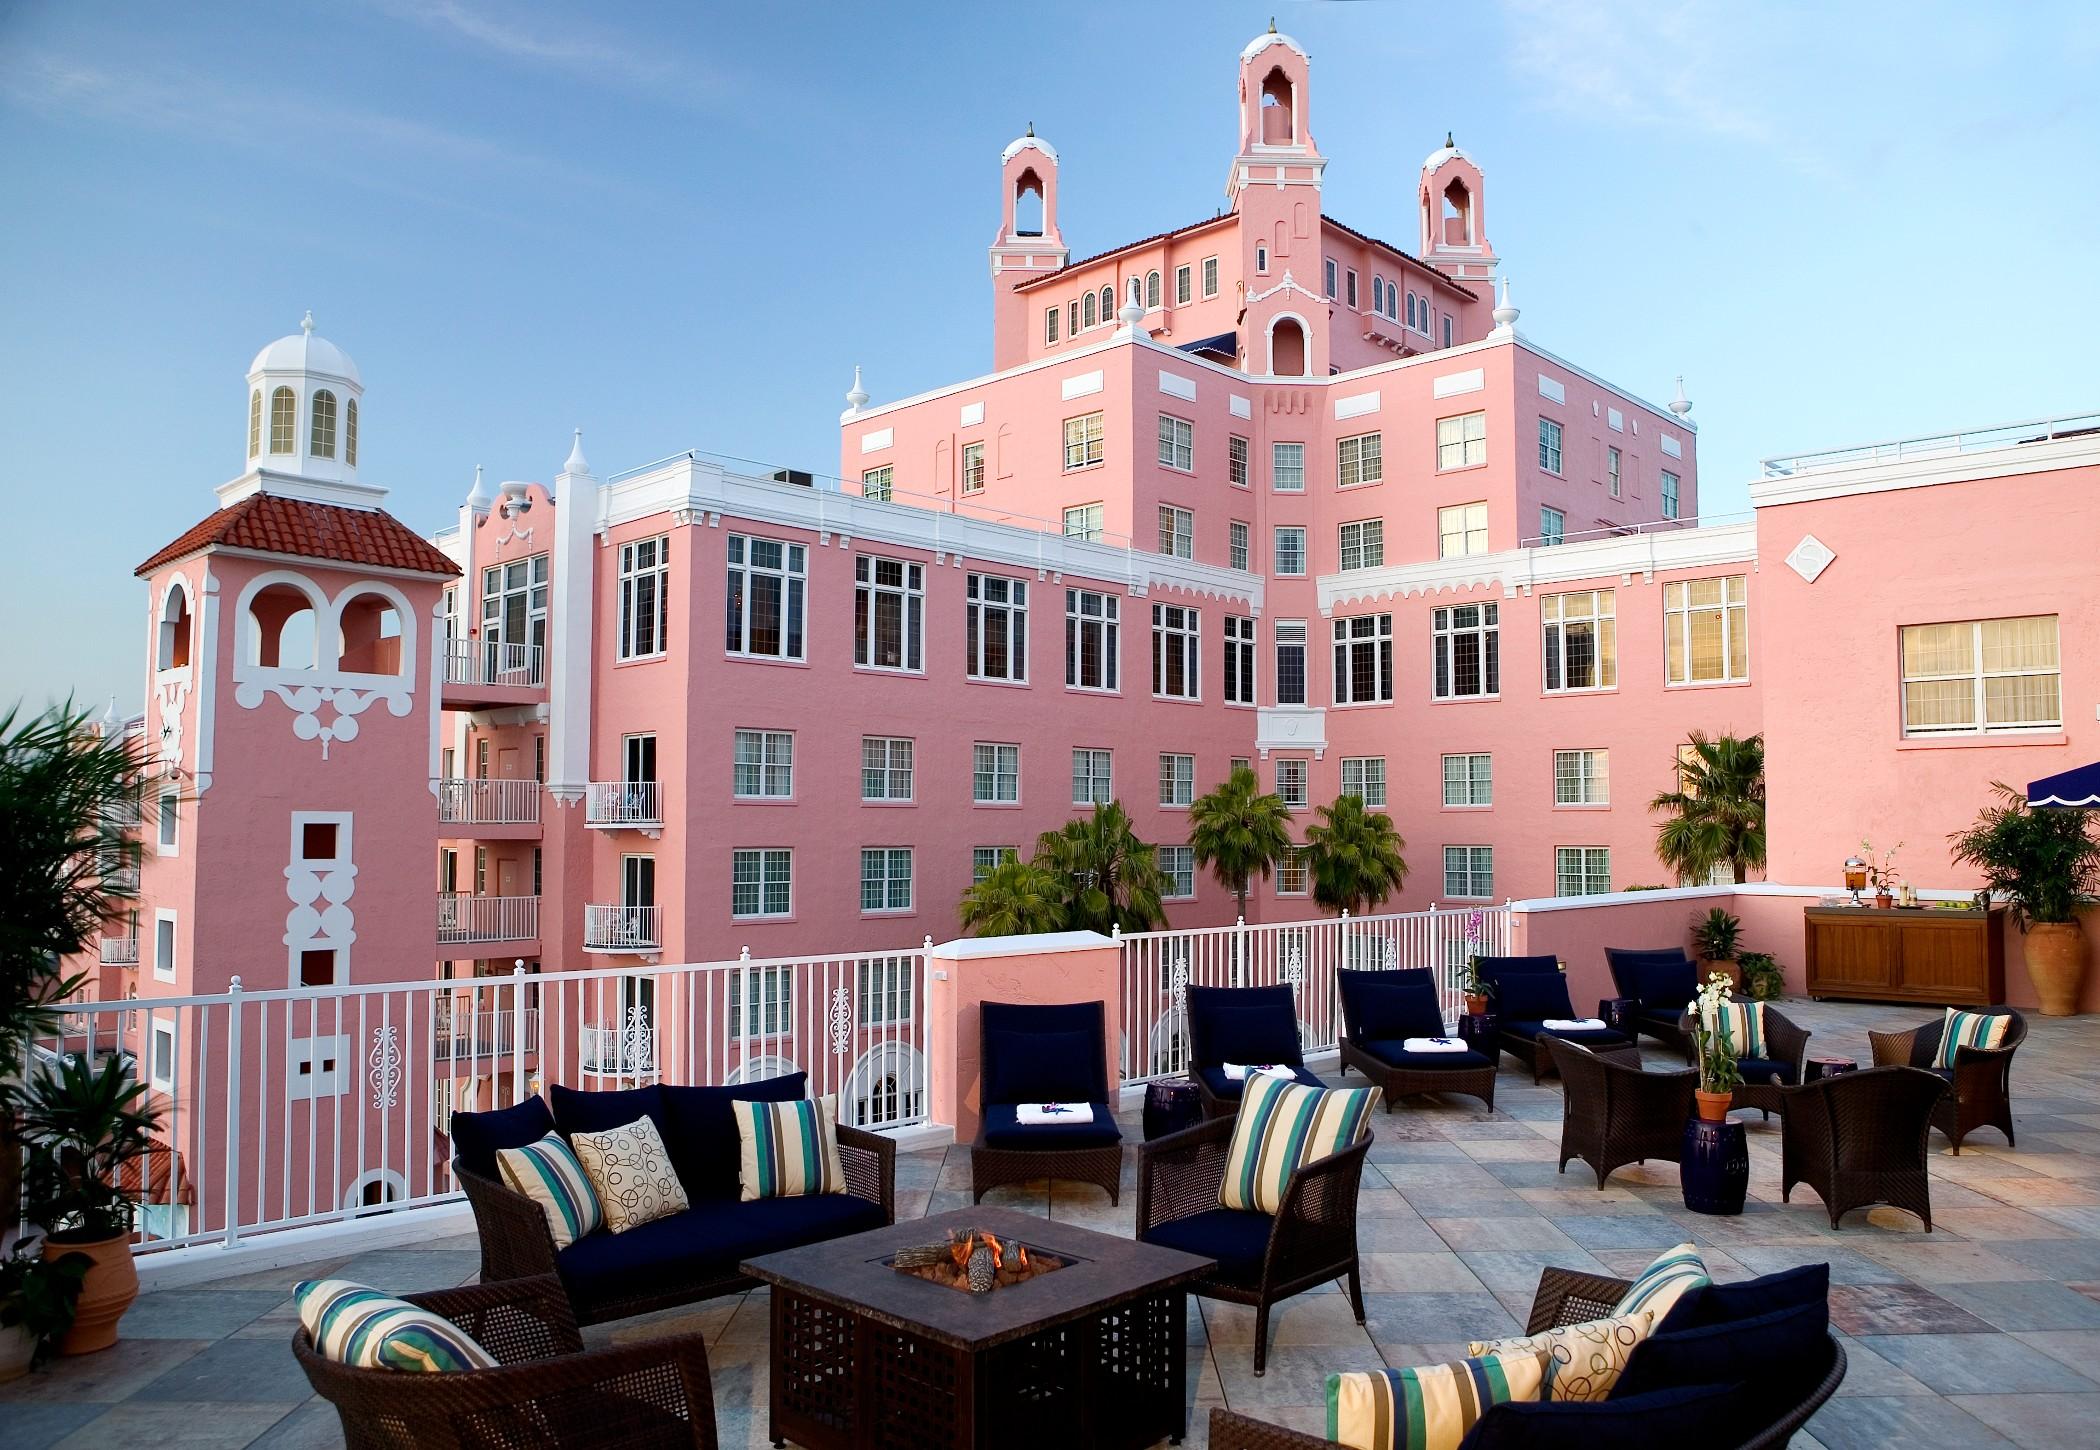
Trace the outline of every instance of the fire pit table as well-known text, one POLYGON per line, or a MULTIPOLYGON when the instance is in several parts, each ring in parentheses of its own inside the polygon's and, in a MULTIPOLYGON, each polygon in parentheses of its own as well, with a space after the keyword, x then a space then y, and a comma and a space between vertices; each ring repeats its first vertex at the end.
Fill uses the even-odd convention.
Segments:
POLYGON ((1141 1447, 1186 1433, 1186 1284, 1215 1267, 1200 1257, 1003 1209, 973 1207, 755 1258, 740 1265, 743 1272, 771 1286, 770 1435, 776 1446, 789 1441, 818 1450, 858 1450, 862 1447, 1141 1447), (1057 1261, 1057 1269, 976 1294, 893 1266, 895 1255, 949 1239, 951 1230, 993 1236, 1002 1244, 1057 1261))

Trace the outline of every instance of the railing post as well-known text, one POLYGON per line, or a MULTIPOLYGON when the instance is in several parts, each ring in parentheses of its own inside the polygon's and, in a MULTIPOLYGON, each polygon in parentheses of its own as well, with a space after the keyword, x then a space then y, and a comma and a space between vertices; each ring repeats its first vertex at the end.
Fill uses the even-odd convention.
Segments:
POLYGON ((226 1059, 226 1084, 227 1102, 225 1144, 224 1204, 225 1222, 221 1246, 230 1249, 237 1245, 237 1206, 239 1194, 241 1143, 240 1089, 243 1066, 241 1006, 242 983, 239 975, 231 977, 227 995, 229 1012, 226 1059))
POLYGON ((514 995, 513 1078, 513 1106, 523 1101, 525 1076, 524 1061, 528 1020, 525 993, 525 970, 523 958, 514 959, 513 983, 514 995))

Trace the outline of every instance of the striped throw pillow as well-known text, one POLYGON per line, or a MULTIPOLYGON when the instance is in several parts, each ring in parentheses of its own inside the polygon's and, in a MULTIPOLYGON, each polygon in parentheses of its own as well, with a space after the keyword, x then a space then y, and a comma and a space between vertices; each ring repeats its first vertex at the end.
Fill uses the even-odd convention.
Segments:
POLYGON ((1489 1408, 1496 1404, 1540 1400, 1547 1372, 1547 1355, 1540 1350, 1496 1353, 1438 1366, 1329 1375, 1327 1383, 1327 1438, 1353 1450, 1454 1450, 1489 1408))
POLYGON ((776 1102, 733 1101, 731 1105, 741 1143, 740 1192, 742 1200, 847 1192, 847 1187, 837 1145, 832 1105, 829 1099, 776 1102))
POLYGON ((2000 1047, 2012 1021, 2008 1015, 1965 1012, 1950 1008, 1946 1012, 1936 1066, 1949 1069, 1956 1067, 1958 1050, 1963 1047, 1994 1049, 2000 1047))
POLYGON ((1707 1023, 1709 1029, 1725 1030, 1735 1058, 1763 1058, 1767 1056, 1763 1024, 1764 1003, 1729 1000, 1718 1004, 1717 1022, 1707 1023))
POLYGON ((1230 1145, 1219 1196, 1222 1207, 1274 1214, 1279 1210, 1289 1179, 1297 1169, 1347 1148, 1362 1136, 1376 1089, 1324 1089, 1259 1074, 1249 1076, 1230 1145))
POLYGON ((1684 1293, 1710 1286, 1710 1276, 1695 1246, 1687 1242, 1664 1252, 1637 1277, 1613 1309, 1613 1316, 1623 1316, 1644 1310, 1651 1312, 1655 1322, 1661 1322, 1684 1293))
POLYGON ((1501 1353, 1544 1351, 1549 1356, 1545 1400, 1595 1402, 1607 1399, 1633 1350, 1650 1334, 1656 1315, 1645 1309, 1624 1315, 1552 1328, 1539 1334, 1469 1343, 1467 1353, 1472 1357, 1501 1353))
POLYGON ((364 1368, 381 1368, 413 1372, 445 1372, 496 1367, 497 1361, 468 1334, 440 1315, 374 1289, 345 1280, 309 1280, 295 1286, 294 1296, 300 1319, 319 1353, 333 1362, 364 1368))
POLYGON ((506 1184, 534 1201, 545 1215, 557 1251, 600 1228, 604 1217, 591 1183, 573 1150, 557 1133, 550 1133, 536 1142, 521 1147, 498 1150, 498 1167, 506 1184))

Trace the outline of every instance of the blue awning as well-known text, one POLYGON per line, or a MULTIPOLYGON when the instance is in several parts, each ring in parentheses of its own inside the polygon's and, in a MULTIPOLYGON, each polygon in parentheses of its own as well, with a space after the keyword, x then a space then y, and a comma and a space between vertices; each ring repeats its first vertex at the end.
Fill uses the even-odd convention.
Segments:
POLYGON ((1237 357, 1237 333, 1229 332, 1195 340, 1181 345, 1178 349, 1199 355, 1213 355, 1233 362, 1237 357))
POLYGON ((2031 807, 2100 807, 2100 761, 2031 782, 2027 790, 2028 802, 2031 807))

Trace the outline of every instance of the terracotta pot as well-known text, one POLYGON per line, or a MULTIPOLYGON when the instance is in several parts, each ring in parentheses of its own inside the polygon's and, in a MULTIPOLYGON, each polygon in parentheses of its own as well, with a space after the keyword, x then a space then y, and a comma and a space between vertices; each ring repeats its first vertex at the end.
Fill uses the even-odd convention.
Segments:
POLYGON ((2031 922, 2026 932, 2024 950, 2026 967, 2037 994, 2041 1014, 2049 1016, 2066 1016, 2078 1014, 2084 970, 2084 939, 2078 922, 2058 923, 2031 922))
POLYGON ((37 1344, 36 1337, 21 1326, 0 1327, 0 1384, 16 1379, 29 1372, 37 1344))
POLYGON ((139 1294, 139 1282, 127 1235, 88 1242, 47 1241, 46 1254, 56 1259, 77 1254, 90 1259, 90 1268, 84 1279, 72 1326, 56 1343, 62 1355, 80 1355, 105 1349, 116 1341, 118 1322, 139 1294))
POLYGON ((1888 910, 1893 908, 1895 899, 1892 893, 1884 891, 1877 893, 1874 899, 1875 905, 1878 909, 1888 910))
POLYGON ((1466 1013, 1470 1015, 1484 1015, 1488 1010, 1489 998, 1485 995, 1465 995, 1464 1000, 1466 1013))
POLYGON ((1695 1096, 1698 1116, 1703 1120, 1716 1122, 1725 1120, 1732 1104, 1732 1092, 1710 1092, 1703 1089, 1695 1089, 1695 1096))

